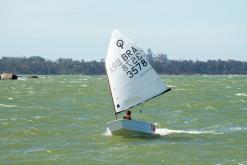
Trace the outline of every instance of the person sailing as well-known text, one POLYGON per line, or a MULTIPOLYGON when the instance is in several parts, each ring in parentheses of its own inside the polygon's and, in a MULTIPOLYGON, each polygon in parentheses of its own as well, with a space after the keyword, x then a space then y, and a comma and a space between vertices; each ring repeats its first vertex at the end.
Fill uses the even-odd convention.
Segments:
POLYGON ((127 110, 125 115, 123 117, 124 119, 131 120, 131 111, 127 110))

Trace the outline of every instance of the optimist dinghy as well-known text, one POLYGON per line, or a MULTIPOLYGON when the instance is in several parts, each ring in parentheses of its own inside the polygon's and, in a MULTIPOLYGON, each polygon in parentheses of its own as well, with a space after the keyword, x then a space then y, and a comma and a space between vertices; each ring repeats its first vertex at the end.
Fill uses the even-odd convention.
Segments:
POLYGON ((110 41, 109 46, 105 63, 108 81, 113 102, 115 117, 116 115, 116 119, 106 124, 106 129, 114 135, 128 135, 137 134, 144 135, 142 134, 155 135, 155 124, 148 122, 135 120, 117 119, 117 115, 120 113, 130 109, 147 101, 171 90, 171 88, 168 88, 161 80, 159 76, 152 67, 145 57, 139 51, 134 42, 124 35, 118 31, 114 29, 110 41))

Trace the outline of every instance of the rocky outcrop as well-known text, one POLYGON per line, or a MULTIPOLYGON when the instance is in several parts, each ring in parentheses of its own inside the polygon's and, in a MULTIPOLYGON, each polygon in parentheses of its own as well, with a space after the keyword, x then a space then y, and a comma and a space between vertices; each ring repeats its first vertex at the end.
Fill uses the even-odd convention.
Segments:
POLYGON ((0 75, 0 79, 3 80, 14 80, 18 79, 18 76, 13 73, 5 72, 1 74, 0 75))
POLYGON ((32 75, 34 76, 28 76, 28 78, 38 78, 40 77, 36 76, 32 75))

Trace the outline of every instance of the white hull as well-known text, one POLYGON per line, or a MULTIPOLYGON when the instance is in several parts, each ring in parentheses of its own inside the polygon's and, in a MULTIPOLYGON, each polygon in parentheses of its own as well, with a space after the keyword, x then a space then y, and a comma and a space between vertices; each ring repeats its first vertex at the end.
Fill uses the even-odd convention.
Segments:
POLYGON ((140 135, 155 135, 155 125, 152 123, 141 121, 133 120, 119 119, 110 122, 106 124, 106 129, 110 131, 112 135, 121 135, 125 136, 140 135))

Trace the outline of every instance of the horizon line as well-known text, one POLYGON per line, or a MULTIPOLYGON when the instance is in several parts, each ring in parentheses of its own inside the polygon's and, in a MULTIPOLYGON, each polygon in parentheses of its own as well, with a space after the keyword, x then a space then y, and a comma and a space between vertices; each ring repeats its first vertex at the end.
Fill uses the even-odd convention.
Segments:
MULTIPOLYGON (((89 60, 81 58, 83 59, 76 59, 72 57, 71 58, 69 57, 60 57, 56 59, 51 59, 44 57, 36 55, 32 55, 34 56, 15 56, 17 57, 11 56, 1 56, 0 59, 7 58, 11 58, 9 59, 14 58, 12 59, 17 58, 15 59, 22 58, 27 58, 36 57, 40 57, 47 61, 56 61, 60 59, 72 59, 72 61, 78 61, 91 62, 95 61, 97 62, 101 62, 105 60, 105 58, 99 59, 95 59, 89 60)), ((212 59, 202 60, 195 58, 197 59, 181 59, 183 58, 177 59, 173 59, 167 58, 167 61, 191 61, 195 62, 199 61, 203 62, 210 61, 229 61, 233 60, 231 61, 247 62, 247 61, 243 60, 229 59, 223 59, 217 58, 219 59, 212 59)), ((160 60, 156 60, 154 61, 158 61, 160 60)), ((153 56, 156 57, 158 56, 153 56)))

